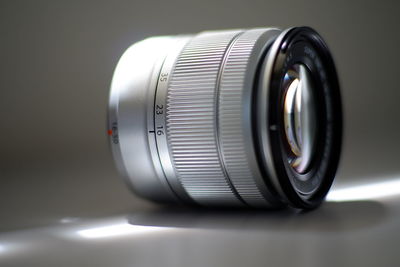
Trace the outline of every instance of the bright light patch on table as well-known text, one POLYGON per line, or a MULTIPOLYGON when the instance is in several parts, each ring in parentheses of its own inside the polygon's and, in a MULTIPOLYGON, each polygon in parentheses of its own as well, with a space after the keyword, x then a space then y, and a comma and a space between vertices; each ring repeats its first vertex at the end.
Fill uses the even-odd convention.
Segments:
POLYGON ((6 250, 4 245, 1 245, 0 243, 0 253, 2 253, 6 250))
POLYGON ((395 196, 400 194, 400 180, 394 180, 388 181, 383 182, 345 188, 331 191, 328 195, 327 198, 328 201, 347 201, 362 200, 382 198, 395 196))
POLYGON ((157 231, 164 229, 165 228, 159 227, 145 226, 126 224, 128 223, 121 223, 123 224, 118 224, 107 226, 87 229, 76 232, 82 237, 91 239, 92 238, 103 238, 135 234, 147 233, 157 231))
POLYGON ((63 224, 73 223, 78 221, 80 219, 76 217, 65 217, 63 218, 59 221, 63 224))

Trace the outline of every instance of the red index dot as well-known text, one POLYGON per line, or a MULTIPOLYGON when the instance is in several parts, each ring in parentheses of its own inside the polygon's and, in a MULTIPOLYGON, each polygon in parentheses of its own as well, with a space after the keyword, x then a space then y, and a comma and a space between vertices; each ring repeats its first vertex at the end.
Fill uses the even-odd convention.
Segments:
POLYGON ((113 132, 111 129, 109 130, 108 131, 108 135, 111 136, 112 136, 113 132))

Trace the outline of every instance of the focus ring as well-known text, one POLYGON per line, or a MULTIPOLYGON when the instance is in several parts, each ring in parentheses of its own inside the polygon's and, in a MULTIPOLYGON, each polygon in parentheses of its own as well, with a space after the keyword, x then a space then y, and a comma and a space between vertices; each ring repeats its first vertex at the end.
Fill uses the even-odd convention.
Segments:
POLYGON ((199 34, 190 41, 185 47, 178 58, 169 83, 166 101, 167 105, 166 116, 167 140, 171 157, 177 177, 189 195, 197 202, 201 204, 216 203, 223 205, 243 205, 229 180, 219 154, 216 130, 217 104, 217 91, 221 66, 226 52, 232 41, 241 31, 229 31, 227 32, 211 32, 199 34))
POLYGON ((253 178, 255 176, 250 166, 250 160, 245 152, 247 143, 246 144, 245 135, 246 120, 249 120, 244 113, 245 107, 244 91, 249 89, 245 82, 249 60, 256 42, 265 31, 265 29, 256 29, 247 31, 237 38, 232 45, 226 60, 221 76, 219 90, 219 114, 218 118, 219 122, 218 126, 219 128, 220 146, 226 170, 231 181, 237 191, 246 203, 256 206, 264 206, 267 204, 265 200, 253 178))

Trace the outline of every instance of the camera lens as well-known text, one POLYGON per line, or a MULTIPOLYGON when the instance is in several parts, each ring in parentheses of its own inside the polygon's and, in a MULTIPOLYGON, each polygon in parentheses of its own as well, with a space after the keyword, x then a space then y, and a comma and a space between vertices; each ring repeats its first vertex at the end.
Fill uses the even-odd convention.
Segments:
POLYGON ((122 56, 114 73, 111 88, 107 129, 115 162, 127 183, 136 193, 150 200, 161 202, 178 202, 208 206, 227 206, 273 208, 285 206, 306 209, 314 208, 322 202, 332 184, 339 162, 342 133, 342 113, 338 79, 333 60, 325 43, 318 33, 308 27, 295 27, 283 31, 275 28, 263 28, 204 32, 194 35, 165 36, 148 38, 131 46, 122 56))

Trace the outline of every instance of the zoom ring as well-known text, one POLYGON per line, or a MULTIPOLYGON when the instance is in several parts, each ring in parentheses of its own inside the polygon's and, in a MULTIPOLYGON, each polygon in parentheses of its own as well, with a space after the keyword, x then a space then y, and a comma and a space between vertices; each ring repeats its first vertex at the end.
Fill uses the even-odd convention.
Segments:
POLYGON ((197 35, 186 45, 177 60, 168 85, 166 104, 167 108, 166 115, 167 141, 176 176, 188 194, 197 202, 201 204, 238 205, 248 204, 252 206, 268 206, 267 202, 263 196, 254 180, 246 152, 246 141, 244 129, 246 117, 243 113, 244 107, 243 98, 244 90, 249 90, 245 85, 246 71, 253 48, 257 40, 266 30, 257 29, 243 32, 239 31, 221 32, 208 32, 197 35))
POLYGON ((167 139, 172 160, 177 177, 189 195, 197 202, 201 204, 216 203, 223 205, 240 205, 241 203, 227 177, 219 155, 216 132, 215 118, 216 114, 216 86, 225 52, 232 40, 240 32, 234 31, 222 33, 218 32, 211 32, 199 34, 190 41, 183 50, 177 61, 168 86, 166 117, 167 139))

